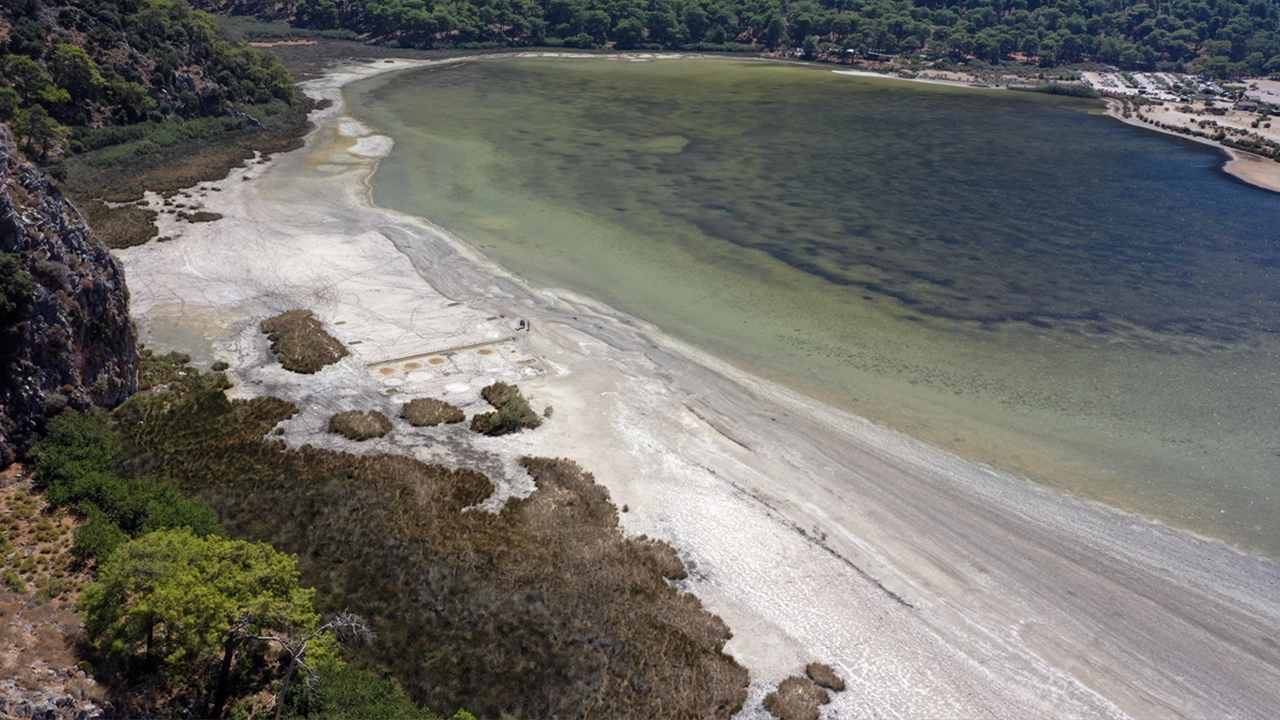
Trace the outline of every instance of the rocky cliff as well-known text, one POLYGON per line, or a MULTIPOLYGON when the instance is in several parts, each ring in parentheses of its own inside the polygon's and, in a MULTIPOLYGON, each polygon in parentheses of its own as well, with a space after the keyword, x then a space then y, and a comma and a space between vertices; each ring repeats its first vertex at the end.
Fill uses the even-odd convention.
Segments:
POLYGON ((50 415, 65 407, 83 410, 93 405, 115 406, 136 389, 138 365, 137 334, 128 312, 128 295, 122 268, 84 222, 77 210, 32 166, 20 160, 14 140, 7 127, 0 125, 0 252, 16 255, 21 271, 32 279, 31 297, 20 304, 24 318, 0 327, 0 467, 7 465, 50 415))

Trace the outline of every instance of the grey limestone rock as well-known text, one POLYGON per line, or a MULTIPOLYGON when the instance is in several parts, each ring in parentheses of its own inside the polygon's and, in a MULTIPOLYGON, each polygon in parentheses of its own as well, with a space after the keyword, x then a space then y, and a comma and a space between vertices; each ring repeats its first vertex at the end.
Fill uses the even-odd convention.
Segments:
POLYGON ((73 205, 32 165, 21 160, 9 129, 0 124, 0 252, 15 254, 35 284, 30 313, 24 320, 0 331, 0 468, 8 464, 43 425, 47 417, 67 407, 83 410, 95 405, 111 407, 125 400, 137 387, 138 358, 136 330, 128 311, 128 293, 122 267, 96 237, 73 205))

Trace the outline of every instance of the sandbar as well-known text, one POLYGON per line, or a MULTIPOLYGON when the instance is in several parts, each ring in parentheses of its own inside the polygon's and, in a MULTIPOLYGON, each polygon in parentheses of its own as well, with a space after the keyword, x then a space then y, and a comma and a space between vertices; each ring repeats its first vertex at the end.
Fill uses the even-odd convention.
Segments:
POLYGON ((735 632, 726 649, 751 671, 752 689, 741 718, 769 717, 759 703, 771 686, 814 660, 832 665, 849 683, 824 712, 826 717, 1276 717, 1280 707, 1280 565, 1227 546, 1068 496, 977 464, 757 378, 666 336, 657 328, 573 292, 532 286, 423 218, 378 208, 370 200, 370 177, 394 142, 348 115, 341 87, 365 76, 427 64, 399 61, 344 66, 302 85, 305 93, 334 103, 312 116, 317 126, 302 148, 191 189, 187 201, 224 217, 195 225, 165 213, 160 233, 175 239, 120 251, 144 342, 158 350, 180 349, 201 361, 229 360, 239 396, 275 395, 297 403, 303 412, 281 425, 286 442, 362 452, 397 452, 448 465, 472 465, 491 475, 498 490, 485 509, 532 488, 516 460, 523 455, 571 457, 611 492, 626 532, 661 538, 676 547, 691 573, 679 586, 697 596, 735 632), (435 396, 474 412, 485 407, 477 391, 495 379, 519 383, 537 408, 555 408, 541 429, 497 438, 479 437, 461 426, 416 429, 400 424, 386 437, 358 445, 324 431, 328 417, 337 411, 378 409, 393 417, 407 398, 435 396), (262 319, 293 307, 310 308, 351 355, 313 376, 281 370, 258 327, 262 319))

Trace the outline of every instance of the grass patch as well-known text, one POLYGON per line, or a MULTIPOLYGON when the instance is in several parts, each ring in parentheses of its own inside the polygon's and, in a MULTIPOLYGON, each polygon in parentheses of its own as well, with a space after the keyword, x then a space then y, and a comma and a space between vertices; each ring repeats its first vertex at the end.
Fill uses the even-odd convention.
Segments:
POLYGON ((302 137, 313 127, 306 117, 315 104, 304 98, 292 106, 273 105, 245 109, 262 123, 256 127, 242 118, 210 118, 179 123, 164 123, 97 130, 80 141, 91 150, 65 159, 67 177, 61 188, 81 210, 94 213, 89 222, 108 242, 137 243, 139 238, 149 239, 157 235, 153 215, 143 215, 128 206, 109 208, 105 204, 93 211, 87 210, 95 199, 122 204, 141 199, 145 190, 160 192, 174 191, 204 182, 222 180, 232 168, 240 167, 257 153, 267 156, 301 147, 302 137), (114 228, 105 232, 99 227, 109 221, 114 228))
POLYGON ((472 419, 471 429, 479 433, 496 436, 519 431, 526 428, 531 429, 540 427, 542 420, 532 409, 517 387, 501 382, 496 382, 481 390, 482 397, 498 411, 474 415, 472 419))
POLYGON ((846 687, 845 682, 831 667, 825 664, 816 662, 811 662, 806 667, 806 674, 815 684, 823 688, 835 691, 843 691, 846 687))
POLYGON ((764 708, 783 720, 819 720, 819 706, 831 702, 827 692, 805 677, 792 675, 781 682, 775 691, 765 696, 763 703, 764 708))
POLYGON ((302 374, 312 374, 346 356, 348 352, 340 342, 328 334, 310 310, 294 309, 263 321, 261 327, 272 343, 271 347, 285 369, 302 374))
POLYGON ((179 118, 160 123, 147 123, 125 126, 104 128, 88 131, 81 144, 87 152, 83 161, 97 167, 130 164, 144 156, 154 154, 190 141, 204 140, 228 131, 243 129, 249 125, 247 118, 222 116, 183 120, 179 118))
MULTIPOLYGON (((167 390, 167 385, 187 377, 187 367, 191 360, 190 356, 183 353, 171 352, 165 355, 157 355, 149 349, 139 345, 139 380, 138 391, 153 391, 157 392, 167 390)), ((210 380, 219 376, 210 374, 210 380)), ((231 387, 228 380, 226 387, 231 387)), ((225 376, 220 377, 225 381, 225 376)))
POLYGON ((361 441, 384 436, 392 430, 392 423, 383 413, 376 411, 361 412, 357 409, 336 414, 329 419, 328 432, 339 434, 351 440, 361 441))
POLYGON ((16 465, 5 474, 17 476, 12 478, 0 477, 0 587, 11 592, 36 595, 31 599, 43 602, 58 600, 74 603, 81 585, 89 579, 84 569, 67 550, 85 522, 66 510, 52 507, 40 493, 34 489, 24 470, 16 465))
POLYGON ((96 198, 79 204, 79 208, 85 216, 86 221, 99 237, 112 249, 121 249, 144 244, 159 234, 154 222, 158 215, 156 211, 131 205, 111 207, 96 198))
POLYGON ((465 418, 464 412, 459 408, 443 401, 433 398, 419 398, 404 404, 400 416, 415 427, 430 427, 445 423, 461 423, 465 418))
POLYGON ((693 596, 678 592, 663 576, 677 572, 678 557, 659 542, 624 538, 606 490, 568 460, 523 459, 537 487, 530 497, 509 501, 499 514, 466 510, 492 494, 493 486, 485 475, 468 469, 454 470, 391 454, 361 456, 306 447, 292 450, 267 434, 296 409, 275 397, 233 401, 192 369, 161 395, 139 393, 116 412, 126 452, 125 471, 168 477, 215 508, 232 537, 269 542, 279 550, 298 554, 303 584, 314 587, 320 612, 351 610, 368 619, 379 635, 372 643, 351 648, 354 659, 394 675, 414 699, 447 716, 463 705, 480 717, 728 718, 744 704, 748 673, 721 651, 730 631, 693 596))

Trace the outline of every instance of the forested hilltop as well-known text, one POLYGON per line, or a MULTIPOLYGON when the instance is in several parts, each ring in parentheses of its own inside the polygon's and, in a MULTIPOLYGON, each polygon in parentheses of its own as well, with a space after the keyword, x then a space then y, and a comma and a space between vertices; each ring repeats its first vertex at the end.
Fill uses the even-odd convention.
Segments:
POLYGON ((63 146, 72 151, 87 150, 138 137, 140 133, 108 129, 148 123, 238 115, 245 106, 292 102, 294 93, 290 77, 274 57, 220 38, 216 19, 183 3, 166 0, 13 0, 0 8, 0 37, 4 38, 0 63, 0 120, 10 122, 30 155, 43 159, 63 146))
POLYGON ((540 45, 629 49, 757 49, 804 48, 809 55, 827 49, 860 53, 906 54, 989 61, 1015 60, 1050 65, 1095 61, 1132 69, 1204 72, 1221 77, 1280 72, 1280 11, 1272 0, 795 0, 318 0, 194 0, 196 5, 210 10, 284 20, 311 29, 349 29, 376 41, 419 47, 540 45))
POLYGON ((134 245, 155 237, 154 212, 125 204, 141 198, 144 190, 170 191, 218 178, 257 152, 270 153, 295 147, 307 128, 308 100, 295 91, 292 78, 275 55, 252 48, 226 33, 213 15, 194 9, 183 0, 8 0, 0 5, 0 122, 8 123, 26 157, 41 164, 112 248, 134 245))

